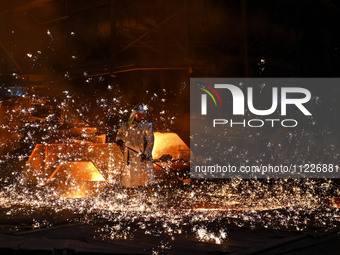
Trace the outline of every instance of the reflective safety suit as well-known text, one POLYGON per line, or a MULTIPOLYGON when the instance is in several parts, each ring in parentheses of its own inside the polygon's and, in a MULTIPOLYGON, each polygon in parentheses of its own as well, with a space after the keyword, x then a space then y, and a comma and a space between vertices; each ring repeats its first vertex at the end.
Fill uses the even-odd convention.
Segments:
POLYGON ((155 182, 154 177, 154 172, 152 160, 152 151, 154 143, 154 136, 152 126, 151 124, 144 120, 138 122, 134 121, 129 125, 128 123, 124 123, 120 128, 117 133, 116 140, 122 140, 125 144, 123 152, 123 164, 121 170, 121 181, 123 186, 132 188, 133 187, 143 186, 152 184, 155 182))

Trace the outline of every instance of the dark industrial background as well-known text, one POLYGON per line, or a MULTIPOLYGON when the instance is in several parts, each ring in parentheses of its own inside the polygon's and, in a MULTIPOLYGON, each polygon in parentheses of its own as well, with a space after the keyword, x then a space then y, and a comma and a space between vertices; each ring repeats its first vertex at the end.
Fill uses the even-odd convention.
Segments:
MULTIPOLYGON (((11 254, 86 254, 102 252, 129 253, 152 252, 156 244, 164 247, 162 236, 148 235, 141 228, 134 239, 93 240, 99 233, 97 228, 123 222, 123 231, 129 226, 134 230, 140 222, 119 216, 119 208, 130 208, 133 216, 133 207, 117 196, 127 191, 109 186, 94 199, 82 200, 47 200, 32 185, 24 188, 19 181, 21 172, 36 145, 54 144, 70 126, 65 125, 65 116, 89 128, 98 129, 98 135, 107 134, 107 139, 103 146, 111 146, 120 121, 125 121, 134 105, 143 102, 150 106, 148 118, 156 131, 173 131, 189 146, 190 127, 189 114, 189 77, 340 77, 340 1, 334 0, 89 0, 0 0, 0 200, 2 207, 0 211, 0 249, 11 254), (113 207, 109 208, 94 204, 98 199, 113 207)), ((209 217, 197 223, 218 228, 227 225, 229 233, 227 243, 222 245, 211 242, 198 242, 192 234, 192 225, 185 225, 187 232, 177 235, 173 243, 174 253, 181 253, 284 254, 319 253, 339 254, 339 241, 338 207, 339 203, 339 181, 317 180, 275 180, 266 182, 247 180, 234 184, 232 179, 214 182, 195 180, 189 186, 168 175, 159 188, 161 196, 158 210, 168 216, 149 226, 163 225, 165 220, 171 221, 178 216, 186 224, 187 214, 169 215, 186 209, 198 220, 206 212, 209 217), (210 215, 222 208, 228 213, 210 220, 210 215), (270 207, 275 202, 270 192, 275 193, 281 207, 270 207), (310 200, 316 208, 309 210, 310 200), (258 214, 255 208, 265 206, 258 214), (234 207, 241 209, 229 214, 234 207)), ((298 131, 291 140, 278 131, 261 136, 261 147, 256 147, 245 133, 230 138, 253 151, 272 150, 267 145, 267 140, 290 145, 280 154, 273 150, 276 156, 299 155, 293 147, 310 154, 315 160, 338 153, 340 116, 339 90, 325 91, 320 83, 319 94, 325 109, 331 109, 327 114, 317 109, 313 113, 317 123, 311 132, 302 137, 298 131), (318 150, 321 143, 335 145, 332 153, 318 150), (310 145, 317 149, 306 152, 310 145)))
POLYGON ((154 127, 160 130, 168 128, 178 133, 188 143, 189 132, 188 115, 189 77, 338 77, 340 72, 340 36, 338 28, 340 19, 340 5, 339 1, 321 0, 278 0, 274 1, 256 0, 251 1, 241 0, 150 0, 146 1, 98 0, 15 0, 13 1, 1 1, 0 20, 0 76, 2 91, 2 98, 6 97, 6 87, 18 86, 33 87, 33 92, 42 87, 48 96, 61 97, 63 91, 67 90, 76 95, 79 104, 88 105, 84 114, 88 116, 88 121, 100 126, 93 117, 97 115, 108 125, 112 125, 117 118, 107 118, 107 113, 97 109, 95 99, 106 94, 108 100, 123 94, 123 103, 130 106, 145 100, 154 108, 162 108, 169 114, 175 115, 176 119, 173 125, 160 120, 154 120, 154 127), (145 91, 159 95, 166 89, 167 102, 161 105, 157 102, 151 102, 145 91), (108 92, 106 88, 110 83, 115 88, 108 92))

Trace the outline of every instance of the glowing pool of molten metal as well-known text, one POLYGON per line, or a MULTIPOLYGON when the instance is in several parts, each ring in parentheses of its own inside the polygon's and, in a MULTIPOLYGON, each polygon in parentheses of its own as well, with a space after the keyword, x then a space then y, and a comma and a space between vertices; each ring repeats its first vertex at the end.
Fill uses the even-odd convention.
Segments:
POLYGON ((187 161, 191 160, 190 159, 190 149, 177 134, 173 132, 154 132, 155 141, 154 142, 154 147, 152 153, 154 159, 157 159, 164 155, 171 155, 173 159, 183 159, 187 161))

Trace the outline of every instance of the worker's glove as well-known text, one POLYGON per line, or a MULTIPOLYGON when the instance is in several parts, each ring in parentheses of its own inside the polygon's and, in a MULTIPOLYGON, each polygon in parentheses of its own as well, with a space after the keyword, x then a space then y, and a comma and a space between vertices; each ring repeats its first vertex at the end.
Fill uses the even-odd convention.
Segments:
POLYGON ((117 146, 122 147, 124 146, 124 141, 120 139, 116 141, 117 146))
POLYGON ((141 154, 143 155, 141 156, 143 161, 151 161, 152 159, 152 157, 145 154, 141 154))

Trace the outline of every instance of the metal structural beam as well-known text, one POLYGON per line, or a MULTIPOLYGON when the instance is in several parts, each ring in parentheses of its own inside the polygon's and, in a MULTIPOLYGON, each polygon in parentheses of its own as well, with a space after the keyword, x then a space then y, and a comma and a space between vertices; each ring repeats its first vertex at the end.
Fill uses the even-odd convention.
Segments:
POLYGON ((151 29, 147 31, 143 34, 131 42, 122 49, 122 51, 124 51, 133 45, 140 41, 148 35, 153 32, 160 28, 160 27, 168 22, 179 14, 184 11, 184 6, 166 18, 164 19, 158 24, 151 29))
POLYGON ((18 63, 14 57, 7 49, 5 45, 0 41, 0 48, 4 51, 11 63, 15 66, 17 70, 21 72, 22 70, 21 66, 18 63))
MULTIPOLYGON (((297 16, 304 12, 303 6, 310 1, 304 0, 298 5, 289 1, 279 0, 275 6, 264 3, 258 6, 250 1, 235 1, 153 0, 145 1, 133 0, 129 1, 119 0, 33 0, 25 1, 14 0, 3 3, 0 19, 3 25, 0 30, 1 38, 1 47, 10 61, 8 72, 20 70, 24 73, 39 73, 44 68, 62 74, 66 72, 81 74, 88 70, 97 70, 92 74, 121 72, 121 66, 129 66, 126 70, 149 70, 149 68, 190 68, 202 70, 213 75, 228 72, 224 75, 257 76, 258 62, 262 56, 270 56, 271 70, 282 70, 284 66, 297 66, 300 71, 309 61, 303 60, 308 57, 302 49, 309 30, 301 24, 295 24, 298 19, 287 22, 287 17, 292 14, 297 16), (25 54, 42 48, 45 62, 33 65, 25 54), (46 38, 46 30, 50 30, 54 38, 46 38), (263 11, 272 14, 263 16, 263 11)), ((330 26, 338 21, 339 6, 333 2, 315 1, 313 9, 333 9, 329 16, 321 25, 330 26)), ((329 32, 327 41, 336 41, 336 34, 329 32)), ((329 70, 331 62, 317 69, 329 70)), ((291 74, 291 68, 284 71, 291 74)), ((324 57, 323 61, 329 61, 324 57)))

